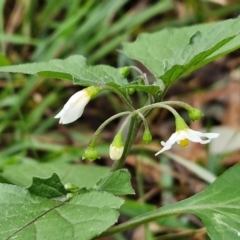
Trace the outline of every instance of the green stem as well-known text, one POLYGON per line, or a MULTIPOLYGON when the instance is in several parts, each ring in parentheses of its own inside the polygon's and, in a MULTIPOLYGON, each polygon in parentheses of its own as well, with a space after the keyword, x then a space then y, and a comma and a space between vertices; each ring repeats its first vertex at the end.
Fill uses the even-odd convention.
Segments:
POLYGON ((146 120, 142 113, 138 112, 140 113, 138 113, 140 118, 141 118, 144 125, 145 130, 149 129, 148 128, 148 125, 146 120))
POLYGON ((180 116, 176 110, 169 106, 163 103, 153 103, 155 104, 148 105, 141 108, 137 110, 134 111, 138 112, 147 111, 157 107, 164 108, 170 111, 175 117, 176 118, 180 117, 180 116))
POLYGON ((165 108, 169 110, 175 117, 176 118, 180 118, 180 117, 176 110, 169 106, 165 104, 159 103, 155 103, 150 105, 149 105, 141 108, 132 112, 131 114, 132 116, 130 122, 129 129, 128 133, 127 138, 124 145, 124 151, 121 158, 112 165, 111 171, 115 171, 121 168, 124 164, 126 158, 134 142, 134 140, 140 127, 142 123, 142 121, 141 117, 144 117, 141 112, 144 111, 147 113, 145 115, 149 114, 149 113, 152 108, 159 107, 165 108))
POLYGON ((128 115, 132 112, 128 111, 124 111, 126 112, 122 112, 111 117, 101 124, 98 129, 97 129, 93 135, 92 139, 91 140, 88 145, 88 146, 92 146, 95 147, 96 142, 99 136, 102 131, 109 123, 117 118, 121 117, 125 115, 128 115))
POLYGON ((191 110, 193 107, 191 105, 184 102, 178 101, 165 101, 160 103, 163 103, 161 104, 176 105, 186 109, 187 110, 191 110))
MULTIPOLYGON (((130 66, 129 68, 133 69, 139 73, 141 78, 143 79, 144 83, 146 86, 150 85, 147 77, 146 73, 144 73, 138 68, 134 66, 130 66)), ((149 102, 152 103, 154 102, 154 97, 149 93, 148 92, 149 102)))
POLYGON ((135 110, 132 104, 131 100, 128 95, 126 96, 124 96, 121 92, 117 90, 113 87, 106 85, 105 84, 102 88, 102 89, 109 90, 113 92, 118 95, 121 100, 126 104, 129 110, 133 111, 135 110))
POLYGON ((121 158, 112 165, 111 171, 115 171, 123 167, 125 160, 132 146, 138 131, 140 126, 141 126, 141 121, 139 121, 138 116, 139 115, 133 115, 131 118, 128 130, 127 138, 126 138, 124 146, 124 150, 121 158))

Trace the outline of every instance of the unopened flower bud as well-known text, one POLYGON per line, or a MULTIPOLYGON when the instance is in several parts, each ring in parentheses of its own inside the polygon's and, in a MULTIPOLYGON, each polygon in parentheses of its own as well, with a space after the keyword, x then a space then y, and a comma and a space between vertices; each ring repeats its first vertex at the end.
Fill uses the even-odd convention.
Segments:
POLYGON ((90 146, 86 148, 83 154, 82 158, 83 160, 86 159, 92 161, 97 160, 95 159, 100 159, 100 156, 96 148, 91 146, 90 146))
POLYGON ((120 70, 120 74, 125 77, 127 77, 129 74, 131 70, 129 67, 125 66, 126 67, 122 67, 120 70))
POLYGON ((129 89, 128 87, 128 92, 130 95, 134 93, 135 93, 135 88, 131 87, 129 89))
POLYGON ((70 200, 76 195, 72 193, 68 193, 66 196, 67 200, 70 200))
POLYGON ((189 118, 193 121, 198 120, 204 115, 201 110, 200 110, 196 108, 190 108, 192 109, 188 109, 189 118))
POLYGON ((122 155, 124 150, 124 146, 122 137, 121 133, 118 133, 115 137, 111 145, 110 144, 109 154, 111 159, 116 161, 120 159, 122 155))
POLYGON ((144 143, 148 144, 149 143, 152 141, 152 136, 150 131, 148 130, 150 129, 145 129, 145 130, 143 134, 143 138, 142 138, 144 143))
POLYGON ((79 190, 79 187, 71 183, 66 183, 64 186, 65 189, 71 192, 75 192, 75 191, 79 190))

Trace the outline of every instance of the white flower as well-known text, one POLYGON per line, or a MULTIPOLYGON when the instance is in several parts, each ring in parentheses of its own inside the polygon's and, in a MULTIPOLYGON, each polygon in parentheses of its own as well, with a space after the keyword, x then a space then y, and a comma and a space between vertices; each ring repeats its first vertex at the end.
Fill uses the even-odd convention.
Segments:
POLYGON ((212 138, 216 138, 220 135, 217 133, 203 133, 186 128, 187 129, 182 129, 177 131, 171 135, 167 142, 162 141, 161 144, 163 147, 160 151, 155 154, 155 156, 163 152, 164 151, 169 150, 172 146, 173 144, 177 142, 181 146, 183 147, 188 145, 189 140, 193 142, 198 142, 202 144, 206 144, 210 142, 212 138))
POLYGON ((110 146, 109 154, 111 159, 115 161, 119 160, 121 157, 123 153, 124 147, 124 146, 119 147, 112 144, 110 146))
POLYGON ((88 102, 90 101, 91 97, 89 93, 86 89, 84 89, 76 93, 72 96, 71 97, 64 106, 62 110, 54 117, 56 118, 60 118, 59 123, 62 124, 67 124, 73 122, 82 116, 84 109, 88 102))

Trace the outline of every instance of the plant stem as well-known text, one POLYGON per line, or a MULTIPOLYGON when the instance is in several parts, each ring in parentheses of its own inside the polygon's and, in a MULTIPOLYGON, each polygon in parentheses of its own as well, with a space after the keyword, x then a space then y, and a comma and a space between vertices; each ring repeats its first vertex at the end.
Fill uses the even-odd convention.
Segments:
POLYGON ((180 117, 180 116, 176 110, 166 104, 162 103, 154 103, 149 105, 148 105, 138 109, 139 110, 135 110, 136 112, 140 112, 148 110, 152 110, 150 109, 158 107, 160 108, 164 108, 170 111, 175 117, 175 118, 180 117))
POLYGON ((124 146, 124 150, 121 158, 112 165, 111 171, 115 171, 123 167, 125 160, 132 146, 138 131, 141 125, 142 121, 140 120, 139 119, 137 115, 133 115, 131 118, 129 126, 128 133, 124 146))
POLYGON ((122 112, 115 115, 111 117, 101 124, 97 130, 95 132, 93 136, 88 145, 89 146, 95 147, 96 142, 99 136, 102 131, 109 123, 117 118, 121 117, 125 115, 128 115, 132 112, 128 111, 124 111, 126 112, 122 112))
POLYGON ((112 91, 113 92, 118 95, 119 98, 125 103, 129 110, 133 111, 135 110, 132 104, 130 97, 128 95, 124 96, 121 92, 117 90, 113 87, 106 85, 105 84, 103 88, 102 86, 103 89, 112 91))
POLYGON ((191 110, 193 107, 191 105, 184 102, 178 101, 165 101, 160 103, 163 103, 161 104, 176 105, 186 109, 187 110, 191 110))
POLYGON ((155 107, 160 107, 168 109, 175 117, 175 118, 180 117, 176 110, 169 106, 165 104, 159 103, 153 103, 155 104, 148 105, 141 108, 132 112, 132 116, 130 122, 129 129, 128 133, 127 138, 124 145, 124 151, 121 158, 112 165, 111 171, 115 171, 123 167, 125 160, 134 142, 134 140, 141 125, 144 117, 148 115, 151 109, 155 107), (141 111, 145 111, 146 112, 142 115, 141 111), (139 115, 140 113, 140 117, 139 115))

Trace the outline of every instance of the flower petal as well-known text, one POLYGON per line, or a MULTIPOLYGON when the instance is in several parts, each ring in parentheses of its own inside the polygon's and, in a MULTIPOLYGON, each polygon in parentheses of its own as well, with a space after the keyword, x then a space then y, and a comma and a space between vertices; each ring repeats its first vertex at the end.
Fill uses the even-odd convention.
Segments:
POLYGON ((67 124, 72 122, 76 120, 82 116, 85 106, 86 106, 90 99, 90 97, 85 89, 82 90, 74 94, 67 102, 64 106, 62 110, 54 117, 56 118, 60 118, 59 123, 62 124, 67 124))
POLYGON ((155 156, 156 156, 164 151, 169 150, 176 141, 177 141, 178 137, 178 133, 176 132, 174 133, 173 133, 167 142, 162 141, 161 143, 163 147, 160 151, 155 154, 155 156))
POLYGON ((124 146, 120 147, 117 147, 112 144, 110 145, 109 154, 111 159, 115 161, 119 160, 120 159, 122 155, 124 150, 124 146))
POLYGON ((212 139, 217 137, 220 135, 217 133, 204 133, 196 131, 189 129, 188 130, 188 139, 193 142, 200 142, 202 144, 206 144, 210 142, 211 140, 212 139), (204 140, 202 138, 209 138, 204 140))

